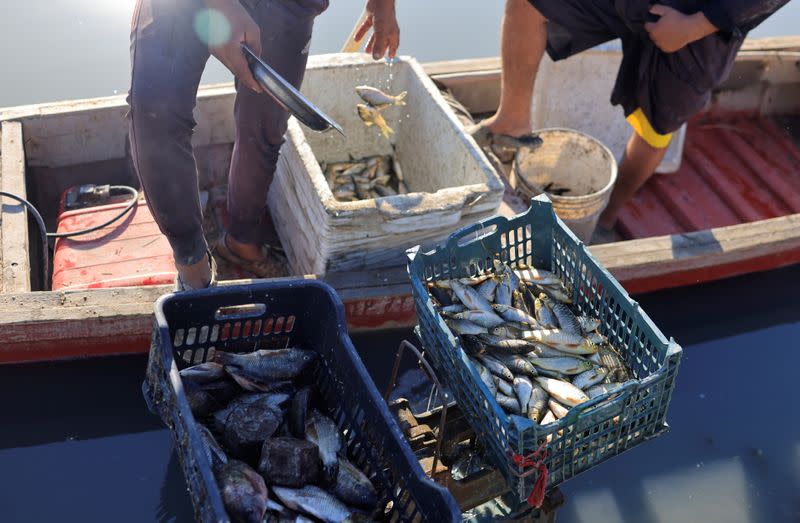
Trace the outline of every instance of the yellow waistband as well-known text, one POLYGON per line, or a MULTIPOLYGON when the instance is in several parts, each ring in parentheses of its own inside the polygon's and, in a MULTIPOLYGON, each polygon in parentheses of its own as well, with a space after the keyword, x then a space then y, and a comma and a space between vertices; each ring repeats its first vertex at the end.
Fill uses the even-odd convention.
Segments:
POLYGON ((664 135, 660 134, 654 130, 641 108, 639 108, 627 117, 627 121, 638 135, 654 148, 666 148, 669 144, 673 133, 664 135))

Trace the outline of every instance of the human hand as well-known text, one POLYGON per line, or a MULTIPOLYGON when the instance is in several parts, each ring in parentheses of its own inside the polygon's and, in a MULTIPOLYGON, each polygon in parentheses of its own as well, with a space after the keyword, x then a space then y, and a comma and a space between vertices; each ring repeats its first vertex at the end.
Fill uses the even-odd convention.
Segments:
POLYGON ((658 21, 645 23, 644 27, 651 39, 659 49, 666 53, 672 53, 681 49, 690 43, 716 32, 717 28, 712 25, 702 12, 686 15, 675 9, 664 5, 656 4, 650 8, 650 12, 660 17, 658 21))
POLYGON ((216 45, 209 45, 210 53, 218 59, 231 71, 240 82, 255 92, 264 92, 253 76, 241 47, 242 43, 247 45, 257 56, 261 56, 261 44, 260 29, 238 0, 205 0, 208 7, 215 10, 221 14, 229 25, 230 33, 226 41, 216 45))
POLYGON ((394 58, 400 41, 400 32, 395 13, 395 0, 367 0, 366 6, 367 18, 358 29, 355 37, 356 41, 360 41, 369 29, 373 27, 373 32, 366 46, 366 52, 372 54, 373 58, 377 60, 387 54, 389 58, 394 58))

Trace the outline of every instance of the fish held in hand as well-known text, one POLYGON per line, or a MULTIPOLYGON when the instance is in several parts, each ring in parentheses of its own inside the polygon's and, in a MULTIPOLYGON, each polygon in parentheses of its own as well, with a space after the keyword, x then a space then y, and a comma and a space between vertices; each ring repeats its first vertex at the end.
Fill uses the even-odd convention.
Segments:
POLYGON ((377 109, 382 109, 386 107, 394 105, 398 106, 402 106, 406 105, 405 99, 407 95, 407 91, 403 91, 397 95, 390 95, 379 89, 366 85, 360 85, 355 88, 358 95, 363 101, 377 109))

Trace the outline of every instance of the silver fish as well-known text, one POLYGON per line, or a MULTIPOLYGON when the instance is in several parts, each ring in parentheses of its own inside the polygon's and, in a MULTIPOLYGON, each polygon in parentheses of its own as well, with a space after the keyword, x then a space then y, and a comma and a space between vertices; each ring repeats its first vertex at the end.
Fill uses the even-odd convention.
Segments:
POLYGON ((237 522, 250 523, 261 523, 265 512, 268 496, 268 491, 263 479, 258 473, 245 463, 237 460, 231 460, 222 466, 217 476, 220 486, 223 503, 229 515, 237 522))
POLYGON ((534 383, 529 402, 528 414, 527 412, 528 418, 537 423, 541 421, 547 410, 547 402, 549 397, 545 390, 537 383, 534 383))
POLYGON ((548 271, 532 268, 527 268, 525 269, 520 269, 514 270, 515 274, 521 281, 544 285, 555 284, 560 284, 561 282, 560 278, 553 273, 548 271))
POLYGON ((403 91, 397 95, 390 95, 379 89, 366 85, 360 85, 355 88, 357 93, 362 100, 376 108, 381 109, 393 105, 401 106, 406 105, 405 99, 407 95, 407 91, 403 91))
POLYGON ((488 355, 478 355, 477 357, 482 364, 493 374, 502 378, 508 381, 513 381, 514 377, 510 370, 502 363, 498 360, 488 355))
POLYGON ((496 390, 507 396, 511 397, 515 396, 513 385, 504 379, 494 375, 494 383, 496 386, 496 390))
POLYGON ((527 413, 533 387, 531 380, 523 376, 518 376, 514 378, 513 383, 515 393, 520 405, 520 409, 521 413, 527 413))
POLYGON ((377 504, 378 499, 376 489, 363 472, 354 466, 347 460, 343 458, 339 458, 339 465, 337 478, 331 492, 337 496, 340 500, 350 505, 365 509, 373 510, 377 504))
POLYGON ((495 291, 499 281, 495 278, 491 278, 480 284, 477 288, 478 293, 488 301, 493 303, 495 299, 495 291))
POLYGON ((466 286, 457 281, 451 280, 450 285, 452 290, 460 301, 471 310, 480 310, 491 313, 494 312, 489 302, 474 289, 472 287, 466 286))
POLYGON ((545 328, 558 328, 558 320, 556 316, 544 300, 540 297, 535 300, 535 312, 537 321, 545 328))
POLYGON ((540 421, 540 425, 544 426, 550 423, 557 421, 557 419, 553 413, 548 408, 545 414, 541 420, 540 421))
POLYGON ((501 393, 498 393, 495 398, 498 404, 505 410, 512 413, 520 415, 522 414, 518 399, 514 397, 508 396, 501 393))
POLYGON ((328 523, 344 523, 352 518, 354 510, 349 508, 335 497, 315 485, 308 485, 300 489, 294 489, 282 487, 273 487, 273 492, 283 504, 293 510, 307 514, 328 523))
POLYGON ((575 355, 593 354, 599 348, 580 335, 567 333, 558 329, 546 329, 544 330, 532 331, 532 335, 526 339, 538 342, 567 353, 575 355))
POLYGON ((548 403, 549 408, 552 413, 559 419, 563 418, 568 415, 569 410, 565 407, 556 401, 550 399, 548 403))
POLYGON ((569 354, 566 352, 561 351, 556 348, 550 347, 546 345, 537 343, 533 351, 525 356, 528 357, 535 357, 546 358, 563 357, 567 355, 575 358, 582 359, 586 359, 582 356, 573 354, 569 354))
POLYGON ((487 345, 505 350, 515 353, 522 354, 530 352, 536 346, 530 341, 526 340, 505 338, 488 334, 482 334, 478 336, 479 340, 487 345))
POLYGON ((526 375, 532 377, 536 377, 538 373, 532 364, 523 356, 515 354, 506 354, 496 351, 491 354, 493 356, 507 367, 512 373, 526 375))
POLYGON ((576 318, 580 324, 584 334, 588 334, 598 329, 602 322, 599 319, 590 317, 586 315, 581 315, 576 318))
POLYGON ((601 395, 611 392, 621 387, 623 385, 620 383, 610 383, 606 384, 601 384, 595 385, 587 389, 586 392, 589 398, 594 398, 601 395))
POLYGON ((583 335, 583 330, 577 318, 569 309, 565 304, 553 301, 547 296, 543 294, 539 296, 543 301, 553 312, 558 320, 558 324, 561 330, 570 334, 583 335))
POLYGON ((471 358, 470 360, 477 370, 481 380, 485 385, 489 391, 490 395, 494 396, 497 392, 497 388, 493 376, 489 370, 476 360, 471 358))
POLYGON ((467 310, 465 306, 461 304, 452 304, 454 305, 449 305, 441 308, 440 311, 444 314, 453 315, 463 311, 467 310))
POLYGON ((467 320, 452 318, 454 319, 446 319, 445 322, 456 334, 465 335, 475 335, 488 333, 487 328, 467 320))
POLYGON ((592 368, 592 363, 567 356, 555 358, 530 358, 528 361, 536 367, 568 375, 574 375, 582 373, 592 368))
POLYGON ((394 133, 393 129, 389 126, 383 117, 377 109, 371 106, 363 104, 358 104, 356 105, 358 115, 364 124, 368 127, 374 125, 378 128, 383 136, 388 139, 392 133, 394 133))
POLYGON ((550 378, 540 377, 535 379, 547 392, 554 399, 563 404, 571 407, 587 401, 589 397, 576 387, 570 383, 550 378))
POLYGON ((494 304, 493 308, 504 320, 512 322, 522 323, 535 328, 539 327, 537 320, 526 312, 517 308, 511 306, 499 304, 494 304))
POLYGON ((342 436, 334 422, 329 418, 318 411, 314 410, 306 421, 306 431, 305 436, 307 440, 317 445, 323 466, 323 472, 326 483, 332 483, 338 475, 338 455, 343 446, 342 436))
POLYGON ((512 300, 512 289, 510 279, 505 273, 500 279, 495 291, 495 303, 503 305, 511 306, 512 300))
POLYGON ((599 332, 591 332, 585 335, 586 339, 592 343, 596 345, 602 345, 607 343, 607 338, 599 332))
POLYGON ((487 328, 495 327, 504 324, 505 320, 496 314, 478 310, 471 310, 455 314, 453 317, 457 319, 467 320, 487 328))
POLYGON ((585 391, 586 389, 603 381, 608 373, 607 369, 601 368, 592 368, 575 376, 572 381, 572 384, 585 391))
POLYGON ((524 297, 523 293, 519 291, 515 291, 512 295, 512 306, 520 310, 529 315, 530 315, 530 309, 527 304, 524 297))
POLYGON ((489 333, 494 336, 509 339, 517 339, 522 338, 522 331, 516 328, 509 324, 505 324, 507 325, 502 325, 489 329, 489 333))

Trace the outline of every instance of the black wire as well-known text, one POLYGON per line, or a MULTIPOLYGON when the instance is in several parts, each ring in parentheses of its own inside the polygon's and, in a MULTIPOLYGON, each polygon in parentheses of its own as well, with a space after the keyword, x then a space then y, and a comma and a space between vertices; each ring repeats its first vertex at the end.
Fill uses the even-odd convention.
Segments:
POLYGON ((33 214, 38 226, 42 240, 43 274, 44 279, 42 283, 45 287, 50 284, 49 279, 49 247, 47 238, 64 238, 77 236, 87 234, 96 231, 113 223, 121 218, 131 210, 137 203, 139 196, 139 192, 135 188, 127 186, 109 186, 109 190, 122 190, 130 193, 133 197, 125 208, 118 214, 104 223, 85 229, 63 233, 48 233, 42 217, 38 211, 31 203, 24 199, 8 192, 0 191, 0 196, 4 196, 12 199, 23 205, 33 214))
POLYGON ((49 283, 49 252, 46 228, 43 220, 39 212, 31 203, 24 199, 13 194, 2 191, 0 191, 0 196, 4 196, 13 199, 26 207, 35 218, 39 228, 42 242, 43 260, 44 264, 43 269, 43 275, 44 279, 42 285, 46 287, 49 283))
POLYGON ((86 229, 62 233, 47 233, 47 236, 53 238, 61 238, 72 237, 87 234, 103 228, 113 223, 121 218, 131 210, 137 203, 139 196, 139 192, 135 188, 127 186, 109 186, 109 191, 118 190, 122 190, 130 193, 133 197, 128 204, 120 213, 103 223, 86 229))

